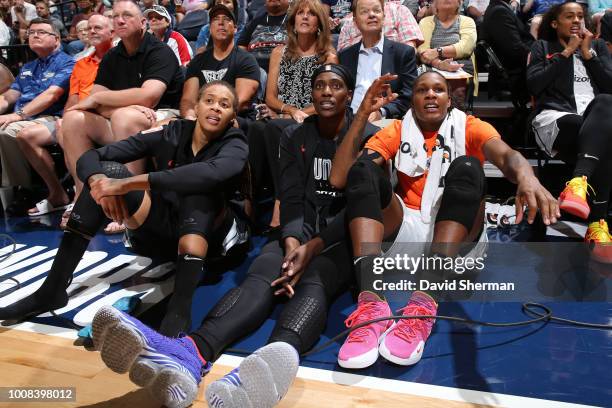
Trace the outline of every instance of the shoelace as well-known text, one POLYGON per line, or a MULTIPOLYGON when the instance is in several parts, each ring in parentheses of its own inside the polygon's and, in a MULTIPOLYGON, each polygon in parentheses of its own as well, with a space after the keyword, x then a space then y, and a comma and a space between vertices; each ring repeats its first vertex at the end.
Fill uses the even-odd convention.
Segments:
POLYGON ((585 238, 586 241, 594 241, 598 243, 605 243, 612 242, 612 238, 609 232, 607 224, 604 220, 600 220, 597 224, 590 226, 587 231, 585 238))
POLYGON ((570 188, 573 194, 586 198, 587 195, 591 196, 588 191, 589 188, 595 195, 595 191, 592 186, 588 183, 584 177, 580 178, 576 177, 565 183, 567 184, 565 185, 570 188))
MULTIPOLYGON (((345 321, 346 328, 349 328, 362 322, 375 319, 382 316, 381 314, 384 303, 380 302, 365 302, 358 305, 358 308, 352 313, 349 316, 345 321)), ((362 342, 369 333, 369 328, 370 324, 352 332, 348 337, 347 342, 362 342)))
MULTIPOLYGON (((427 335, 428 326, 433 323, 433 319, 401 319, 394 328, 394 334, 406 341, 409 342, 416 337, 417 331, 421 332, 422 338, 427 335)), ((435 314, 430 310, 423 306, 412 304, 410 304, 399 310, 403 315, 428 315, 435 314)))

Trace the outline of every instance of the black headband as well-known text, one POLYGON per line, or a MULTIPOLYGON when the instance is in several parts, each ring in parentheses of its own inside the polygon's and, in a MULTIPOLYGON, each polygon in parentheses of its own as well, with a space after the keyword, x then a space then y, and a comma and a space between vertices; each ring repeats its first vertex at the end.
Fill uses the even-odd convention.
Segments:
POLYGON ((314 83, 317 77, 321 74, 325 72, 330 72, 334 73, 342 78, 345 84, 350 91, 354 90, 355 84, 355 79, 353 75, 345 66, 337 64, 322 64, 313 74, 311 80, 311 84, 314 89, 314 83))

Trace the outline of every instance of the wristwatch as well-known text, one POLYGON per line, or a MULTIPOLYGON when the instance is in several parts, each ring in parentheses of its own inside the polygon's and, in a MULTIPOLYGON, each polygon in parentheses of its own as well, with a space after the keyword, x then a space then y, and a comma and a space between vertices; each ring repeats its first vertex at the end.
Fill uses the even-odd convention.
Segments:
POLYGON ((385 107, 381 107, 379 110, 381 114, 381 118, 386 119, 388 112, 387 114, 387 109, 385 107))
POLYGON ((438 57, 441 61, 442 60, 444 59, 443 55, 443 51, 442 47, 438 47, 437 49, 438 57))
POLYGON ((24 120, 28 118, 27 117, 22 107, 21 107, 16 110, 15 111, 16 114, 22 118, 24 120))

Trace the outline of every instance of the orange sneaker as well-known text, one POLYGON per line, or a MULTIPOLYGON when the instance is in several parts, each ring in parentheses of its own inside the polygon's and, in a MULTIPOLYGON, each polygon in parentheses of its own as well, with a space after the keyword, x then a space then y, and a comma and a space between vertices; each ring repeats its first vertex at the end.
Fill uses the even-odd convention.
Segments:
POLYGON ((585 237, 585 241, 589 246, 592 259, 602 263, 612 264, 612 237, 610 234, 606 220, 602 219, 598 221, 590 223, 588 226, 585 237))
MULTIPOLYGON (((560 209, 583 219, 587 219, 590 212, 590 208, 587 202, 587 190, 590 186, 588 185, 586 176, 575 177, 566 183, 566 187, 561 193, 559 199, 559 205, 560 209)), ((593 191, 592 186, 591 189, 593 191)))

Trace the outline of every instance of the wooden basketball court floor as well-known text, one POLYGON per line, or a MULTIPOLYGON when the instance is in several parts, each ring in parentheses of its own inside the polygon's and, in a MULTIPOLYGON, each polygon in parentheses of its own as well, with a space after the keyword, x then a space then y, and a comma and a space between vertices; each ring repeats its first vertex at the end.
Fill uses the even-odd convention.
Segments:
MULTIPOLYGON (((0 406, 12 406, 16 407, 48 405, 55 407, 152 407, 159 406, 149 396, 147 392, 130 382, 127 375, 119 375, 106 368, 97 351, 89 351, 82 347, 74 345, 74 341, 66 338, 18 330, 0 329, 0 383, 4 387, 76 387, 77 402, 69 403, 42 403, 26 402, 0 403, 0 406)), ((385 391, 375 390, 357 386, 349 386, 301 378, 297 378, 287 395, 278 408, 299 407, 309 408, 332 407, 401 407, 454 408, 478 406, 473 404, 385 391)), ((215 364, 211 372, 203 379, 199 395, 193 407, 206 407, 204 396, 205 387, 231 370, 231 366, 215 364)))

